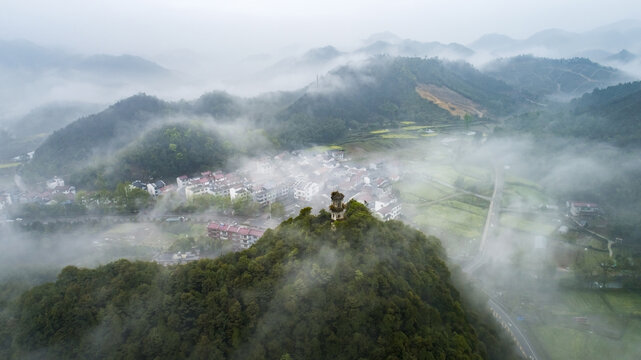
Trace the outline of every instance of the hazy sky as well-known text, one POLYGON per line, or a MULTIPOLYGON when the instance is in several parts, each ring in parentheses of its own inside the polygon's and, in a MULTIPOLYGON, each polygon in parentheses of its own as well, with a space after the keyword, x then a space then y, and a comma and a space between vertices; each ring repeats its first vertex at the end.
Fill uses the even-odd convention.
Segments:
POLYGON ((553 27, 574 31, 584 31, 601 25, 636 16, 641 18, 641 0, 548 0, 528 1, 500 0, 482 1, 470 0, 426 1, 398 0, 394 1, 366 0, 351 1, 345 0, 306 1, 302 0, 109 0, 0 0, 0 39, 24 38, 41 44, 62 46, 84 52, 119 53, 126 52, 141 55, 151 55, 175 49, 187 49, 218 55, 230 52, 239 55, 256 54, 304 44, 304 48, 329 44, 347 47, 375 32, 390 31, 401 36, 418 40, 468 43, 484 33, 499 32, 518 38, 522 38, 542 29, 553 27))

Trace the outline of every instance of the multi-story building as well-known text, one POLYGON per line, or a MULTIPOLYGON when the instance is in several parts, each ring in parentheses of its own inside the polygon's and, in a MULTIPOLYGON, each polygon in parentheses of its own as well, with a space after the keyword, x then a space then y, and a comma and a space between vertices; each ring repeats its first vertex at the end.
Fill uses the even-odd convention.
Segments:
POLYGON ((298 181, 294 186, 294 198, 298 200, 311 201, 312 197, 317 194, 320 190, 319 184, 314 182, 306 181, 298 181))
POLYGON ((211 222, 208 226, 208 236, 213 239, 225 241, 230 241, 235 252, 237 251, 249 248, 252 245, 263 235, 264 231, 254 228, 244 226, 230 225, 215 222, 211 222))

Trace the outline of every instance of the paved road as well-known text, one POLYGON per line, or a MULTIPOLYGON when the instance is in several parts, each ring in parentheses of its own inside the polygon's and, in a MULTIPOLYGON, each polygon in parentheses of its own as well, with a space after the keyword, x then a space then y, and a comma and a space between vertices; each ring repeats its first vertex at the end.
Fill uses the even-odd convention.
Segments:
POLYGON ((27 218, 20 220, 24 224, 30 224, 35 222, 46 223, 68 223, 72 224, 95 223, 115 224, 122 223, 163 223, 170 219, 169 222, 178 221, 182 221, 194 223, 201 223, 205 224, 214 221, 229 224, 248 224, 260 228, 265 228, 273 226, 272 222, 264 217, 254 218, 246 218, 212 214, 165 214, 161 215, 143 214, 130 214, 128 215, 88 215, 64 217, 38 218, 27 218))
POLYGON ((526 359, 530 359, 534 360, 538 359, 529 341, 517 324, 512 318, 507 311, 504 310, 500 303, 490 298, 488 302, 488 306, 494 315, 509 332, 519 348, 519 349, 526 359))
POLYGON ((490 204, 488 212, 477 255, 475 258, 463 267, 463 271, 469 274, 473 273, 487 261, 487 247, 488 237, 493 234, 494 226, 499 224, 500 207, 504 184, 503 172, 497 167, 495 167, 495 181, 493 194, 490 200, 490 204))
MULTIPOLYGON (((495 178, 494 189, 489 208, 483 232, 479 246, 479 250, 475 258, 468 263, 463 267, 463 271, 473 276, 478 269, 488 261, 488 243, 493 240, 495 233, 495 226, 499 226, 499 218, 501 210, 501 203, 504 185, 504 177, 502 169, 495 165, 495 178)), ((490 296, 488 302, 488 306, 496 318, 512 336, 519 349, 526 359, 530 359, 535 360, 539 359, 533 349, 530 343, 524 333, 505 310, 498 300, 494 299, 490 296)))

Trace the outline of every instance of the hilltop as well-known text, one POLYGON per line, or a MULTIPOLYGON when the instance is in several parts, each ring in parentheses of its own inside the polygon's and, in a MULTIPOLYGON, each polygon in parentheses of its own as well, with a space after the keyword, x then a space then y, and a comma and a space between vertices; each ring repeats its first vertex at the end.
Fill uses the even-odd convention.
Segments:
POLYGON ((452 284, 439 241, 395 221, 382 222, 374 218, 362 204, 352 201, 347 206, 345 219, 332 226, 329 212, 323 211, 314 217, 306 207, 300 215, 269 231, 250 249, 219 258, 166 268, 153 263, 119 261, 91 270, 69 266, 62 271, 55 282, 36 287, 22 295, 14 322, 9 323, 15 336, 12 354, 19 357, 37 354, 51 358, 156 358, 160 359, 203 358, 259 359, 452 358, 463 359, 514 358, 509 346, 497 340, 498 332, 464 308, 460 296, 452 284))

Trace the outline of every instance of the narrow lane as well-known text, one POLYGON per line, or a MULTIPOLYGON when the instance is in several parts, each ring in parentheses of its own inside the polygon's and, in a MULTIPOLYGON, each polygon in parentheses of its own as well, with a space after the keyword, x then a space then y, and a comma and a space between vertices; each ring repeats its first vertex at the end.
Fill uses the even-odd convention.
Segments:
MULTIPOLYGON (((489 208, 477 255, 468 263, 463 267, 463 271, 469 275, 474 276, 478 269, 488 261, 488 245, 496 236, 495 230, 499 225, 501 206, 504 184, 504 178, 503 169, 495 164, 495 178, 494 189, 489 208)), ((535 360, 539 359, 523 331, 519 328, 518 324, 513 320, 497 299, 493 299, 488 293, 488 307, 497 320, 506 330, 512 337, 523 356, 527 359, 535 360)))

